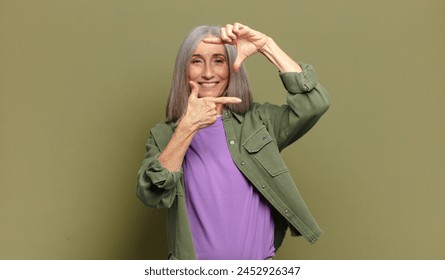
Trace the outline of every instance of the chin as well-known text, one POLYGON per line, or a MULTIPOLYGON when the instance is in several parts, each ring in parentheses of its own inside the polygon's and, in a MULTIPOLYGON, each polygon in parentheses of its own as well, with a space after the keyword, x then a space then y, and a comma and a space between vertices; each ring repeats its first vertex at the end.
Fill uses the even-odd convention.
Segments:
POLYGON ((225 94, 218 91, 214 91, 210 92, 210 91, 208 92, 201 92, 199 93, 199 97, 220 97, 224 95, 225 94))

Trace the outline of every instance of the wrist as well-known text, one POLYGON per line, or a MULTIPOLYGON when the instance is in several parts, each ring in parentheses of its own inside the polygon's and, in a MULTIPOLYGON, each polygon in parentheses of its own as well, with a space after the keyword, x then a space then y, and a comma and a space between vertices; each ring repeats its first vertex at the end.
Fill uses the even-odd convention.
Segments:
POLYGON ((275 44, 275 43, 271 37, 265 36, 266 38, 265 43, 262 47, 258 49, 258 52, 264 54, 262 55, 270 54, 272 51, 272 45, 275 44))
POLYGON ((272 38, 268 37, 267 41, 261 50, 261 53, 271 62, 275 65, 280 72, 303 72, 300 66, 281 49, 272 38))
POLYGON ((198 130, 198 126, 189 121, 190 120, 186 117, 188 116, 185 116, 179 120, 178 121, 176 129, 177 132, 182 133, 189 136, 193 136, 198 130))

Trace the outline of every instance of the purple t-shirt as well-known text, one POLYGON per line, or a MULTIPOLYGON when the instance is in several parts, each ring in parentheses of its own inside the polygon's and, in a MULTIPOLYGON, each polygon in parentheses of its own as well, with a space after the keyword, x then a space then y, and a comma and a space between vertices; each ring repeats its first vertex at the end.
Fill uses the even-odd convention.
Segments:
POLYGON ((228 147, 222 120, 220 116, 213 125, 200 130, 195 135, 185 157, 184 164, 184 174, 187 210, 197 259, 265 259, 274 255, 274 223, 269 205, 257 192, 251 184, 238 169, 232 159, 228 147))

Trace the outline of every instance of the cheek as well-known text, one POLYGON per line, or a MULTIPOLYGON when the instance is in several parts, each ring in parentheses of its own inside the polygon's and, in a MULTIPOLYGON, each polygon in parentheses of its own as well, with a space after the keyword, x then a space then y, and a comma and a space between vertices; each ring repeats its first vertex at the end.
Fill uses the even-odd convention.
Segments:
POLYGON ((229 79, 229 75, 230 75, 228 67, 223 68, 219 69, 218 74, 220 78, 228 80, 229 79))
POLYGON ((199 75, 199 71, 194 67, 189 67, 188 70, 188 79, 191 80, 195 80, 199 75))
POLYGON ((227 88, 229 80, 230 75, 228 69, 227 71, 223 71, 220 75, 221 81, 222 79, 221 87, 225 89, 226 88, 227 88))

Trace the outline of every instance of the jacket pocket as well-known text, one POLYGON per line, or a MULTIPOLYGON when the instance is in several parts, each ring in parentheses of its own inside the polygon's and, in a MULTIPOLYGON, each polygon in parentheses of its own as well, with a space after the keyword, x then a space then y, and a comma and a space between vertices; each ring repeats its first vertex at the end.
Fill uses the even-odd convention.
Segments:
POLYGON ((288 170, 283 160, 275 143, 269 133, 263 125, 253 133, 243 144, 244 147, 250 155, 252 155, 269 174, 273 177, 283 173, 287 172, 288 170))

